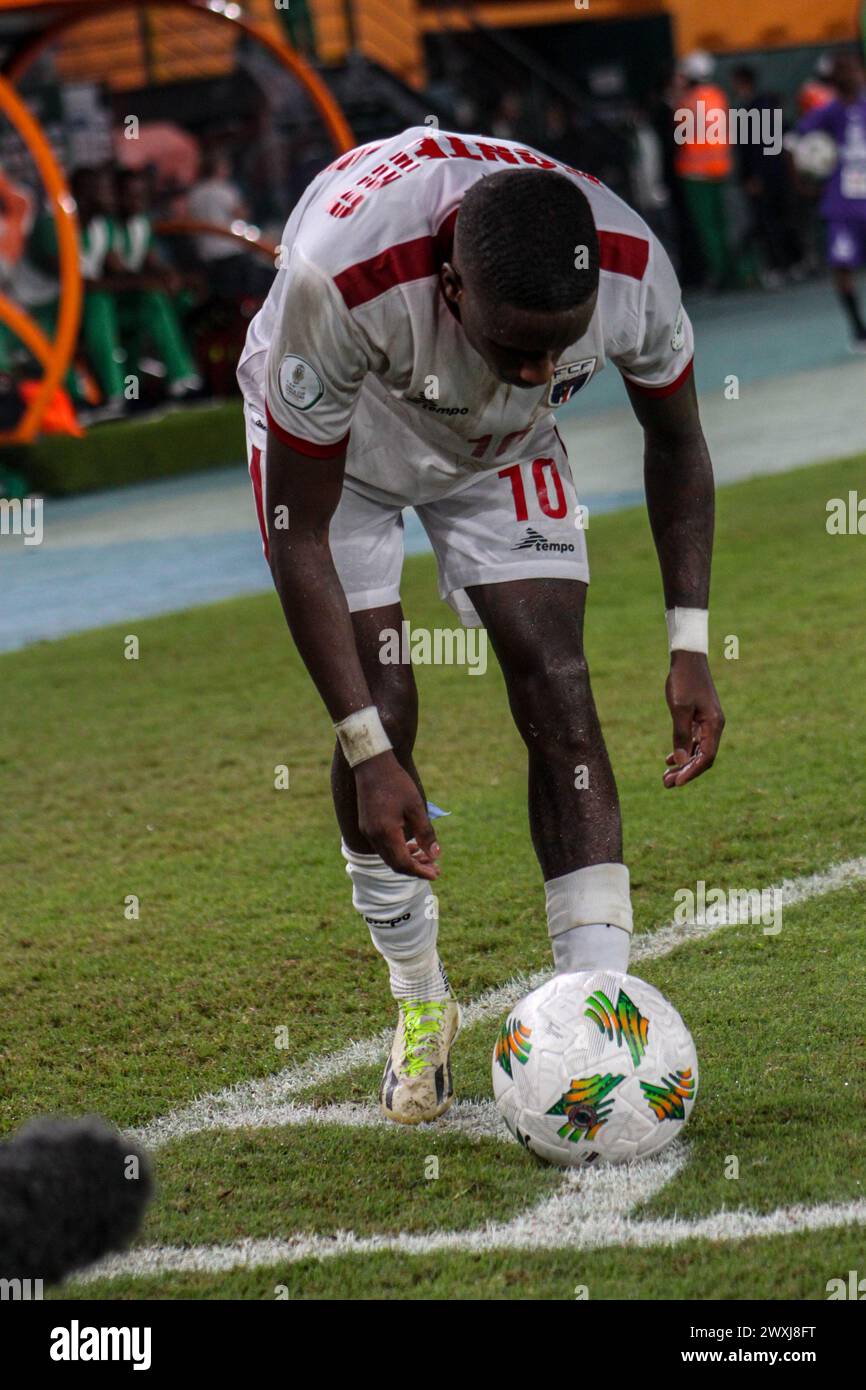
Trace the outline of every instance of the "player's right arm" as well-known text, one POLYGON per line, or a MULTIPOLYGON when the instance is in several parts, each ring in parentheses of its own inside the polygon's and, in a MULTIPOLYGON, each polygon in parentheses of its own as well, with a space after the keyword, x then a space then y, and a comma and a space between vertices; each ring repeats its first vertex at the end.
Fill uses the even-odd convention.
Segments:
MULTIPOLYGON (((286 267, 280 270, 279 305, 265 366, 268 430, 264 495, 272 574, 295 644, 335 725, 374 705, 360 659, 348 606, 330 551, 329 526, 342 494, 348 438, 357 397, 366 373, 377 365, 374 348, 351 317, 333 278, 310 260, 295 241, 286 267), (273 525, 277 516, 289 519, 286 527, 273 525)), ((354 772, 360 829, 374 850, 396 871, 431 880, 439 874, 434 855, 435 838, 423 798, 370 716, 360 719, 361 730, 340 729, 339 740, 354 772), (406 843, 415 839, 419 850, 413 855, 406 843)))
MULTIPOLYGON (((270 565, 274 581, 295 644, 335 724, 374 703, 360 661, 348 607, 329 547, 329 523, 342 493, 346 448, 331 458, 311 458, 291 447, 269 428, 267 446, 267 519, 270 565), (289 516, 288 528, 275 527, 271 520, 277 515, 289 516)), ((373 848, 393 870, 425 879, 434 879, 440 872, 434 856, 435 837, 424 803, 412 778, 402 767, 391 749, 359 762, 354 768, 360 828, 373 848), (406 843, 414 837, 421 853, 414 858, 406 843)))

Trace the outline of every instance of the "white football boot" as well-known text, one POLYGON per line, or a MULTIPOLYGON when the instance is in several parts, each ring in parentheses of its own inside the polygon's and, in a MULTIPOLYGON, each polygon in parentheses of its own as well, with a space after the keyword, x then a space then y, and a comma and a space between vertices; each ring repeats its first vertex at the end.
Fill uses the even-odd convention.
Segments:
POLYGON ((386 1064, 379 1093, 380 1109, 387 1118, 399 1123, 412 1125, 438 1118, 449 1108, 454 1098, 450 1051, 461 1025, 461 1010, 456 1000, 450 999, 416 1002, 399 1001, 398 1022, 390 1055, 386 1064))

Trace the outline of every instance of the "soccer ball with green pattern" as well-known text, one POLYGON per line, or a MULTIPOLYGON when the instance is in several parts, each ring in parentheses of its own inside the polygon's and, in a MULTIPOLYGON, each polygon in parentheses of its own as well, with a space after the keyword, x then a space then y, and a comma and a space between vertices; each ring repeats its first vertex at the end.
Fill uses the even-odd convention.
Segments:
POLYGON ((603 1160, 615 1163, 629 1162, 657 1153, 682 1130, 694 1105, 698 1084, 697 1058, 692 1037, 677 1010, 657 989, 635 976, 603 970, 556 976, 518 1002, 504 1021, 494 1049, 492 1067, 495 1101, 510 1131, 528 1150, 551 1163, 572 1166, 603 1160))

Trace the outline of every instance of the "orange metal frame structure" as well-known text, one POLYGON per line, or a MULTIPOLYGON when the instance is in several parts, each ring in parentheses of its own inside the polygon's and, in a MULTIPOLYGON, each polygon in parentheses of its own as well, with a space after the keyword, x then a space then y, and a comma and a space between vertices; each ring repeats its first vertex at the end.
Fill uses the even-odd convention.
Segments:
MULTIPOLYGON (((122 4, 142 8, 161 6, 193 10, 206 19, 231 23, 264 46, 303 87, 320 115, 338 154, 350 149, 355 140, 340 107, 321 79, 287 42, 244 13, 239 6, 211 8, 205 0, 72 0, 57 14, 58 0, 31 0, 19 3, 0 0, 0 11, 50 12, 46 24, 12 53, 0 75, 0 110, 18 131, 31 154, 45 188, 57 228, 60 280, 60 310, 53 342, 48 340, 34 321, 9 299, 0 294, 0 318, 33 353, 43 370, 41 383, 14 430, 0 433, 0 443, 30 443, 37 437, 43 414, 65 374, 75 349, 82 305, 82 285, 78 255, 78 234, 75 204, 44 132, 15 90, 15 84, 39 54, 68 28, 122 4)), ((181 224, 173 224, 171 231, 204 230, 181 224)), ((238 242, 247 248, 256 244, 239 235, 238 242)))

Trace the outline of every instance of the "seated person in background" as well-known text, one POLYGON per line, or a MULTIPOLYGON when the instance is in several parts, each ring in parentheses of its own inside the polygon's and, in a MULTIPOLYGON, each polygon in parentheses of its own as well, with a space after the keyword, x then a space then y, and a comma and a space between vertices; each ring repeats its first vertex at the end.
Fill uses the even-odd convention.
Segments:
MULTIPOLYGON (((0 168, 0 291, 20 303, 15 293, 15 281, 21 264, 25 241, 32 222, 32 199, 27 190, 17 185, 0 168)), ((6 373, 11 370, 16 343, 16 336, 4 323, 0 321, 0 372, 6 373)))
MULTIPOLYGON (((231 178, 231 164, 227 155, 212 149, 203 158, 201 178, 191 189, 185 202, 190 219, 228 228, 234 221, 247 219, 248 211, 240 190, 231 178)), ((245 293, 248 285, 249 254, 239 250, 235 239, 225 236, 201 234, 195 237, 196 253, 206 272, 210 292, 227 297, 245 293)))
MULTIPOLYGON (((72 173, 70 187, 76 202, 79 225, 79 259, 84 286, 80 338, 107 405, 112 412, 122 413, 125 403, 123 361, 117 313, 116 286, 106 270, 106 259, 111 248, 114 231, 115 193, 112 172, 108 167, 80 167, 72 173)), ((57 238, 53 221, 44 227, 46 237, 57 238)), ((56 257, 56 239, 52 250, 56 257)))
POLYGON ((178 273, 164 261, 154 243, 150 207, 149 181, 143 171, 123 170, 118 177, 118 216, 114 222, 112 242, 105 258, 105 269, 116 278, 120 294, 120 319, 122 332, 134 369, 146 344, 150 344, 165 365, 169 395, 179 398, 202 387, 202 381, 189 350, 171 296, 177 293, 182 282, 178 273))

